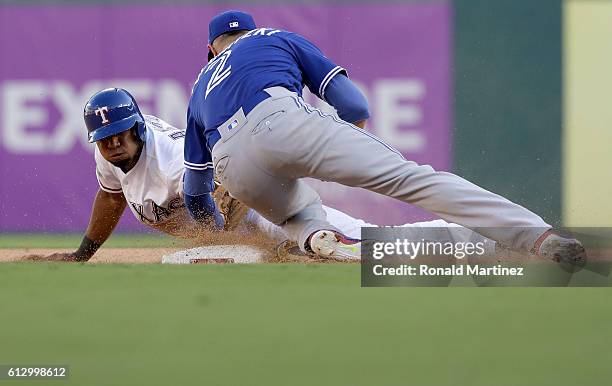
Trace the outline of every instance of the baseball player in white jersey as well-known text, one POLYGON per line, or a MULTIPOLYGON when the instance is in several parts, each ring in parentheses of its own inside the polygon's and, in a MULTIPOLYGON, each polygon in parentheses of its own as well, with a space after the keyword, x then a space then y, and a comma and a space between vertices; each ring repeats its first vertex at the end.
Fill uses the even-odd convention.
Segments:
MULTIPOLYGON (((126 90, 113 88, 100 91, 90 98, 85 108, 85 119, 89 132, 89 140, 97 145, 95 149, 96 174, 100 189, 96 196, 89 225, 79 249, 72 253, 62 253, 49 256, 47 260, 84 261, 90 259, 103 242, 109 237, 127 206, 140 222, 157 230, 178 237, 189 238, 214 230, 191 218, 185 206, 182 189, 184 168, 183 155, 185 132, 174 127, 154 116, 141 114, 135 100, 126 90)), ((269 222, 253 210, 245 208, 245 215, 238 219, 238 230, 247 232, 255 228, 269 238, 279 242, 285 241, 288 236, 282 228, 269 222)), ((328 220, 350 237, 359 238, 361 227, 374 226, 332 208, 324 207, 328 220)), ((467 233, 449 232, 445 237, 450 241, 477 237, 488 243, 488 250, 494 252, 494 243, 464 228, 467 233)), ((440 220, 406 225, 416 231, 423 227, 458 227, 440 220)))

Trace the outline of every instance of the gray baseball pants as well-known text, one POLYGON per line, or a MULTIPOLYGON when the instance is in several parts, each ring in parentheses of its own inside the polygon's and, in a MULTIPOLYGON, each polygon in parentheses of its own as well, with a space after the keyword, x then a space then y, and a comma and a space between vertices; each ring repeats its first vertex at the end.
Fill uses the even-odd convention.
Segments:
POLYGON ((434 213, 444 220, 465 226, 507 247, 519 250, 530 250, 539 236, 551 227, 537 215, 526 209, 451 173, 435 171, 432 167, 406 160, 399 152, 371 134, 333 116, 324 114, 306 103, 296 94, 279 86, 264 90, 272 96, 260 103, 246 117, 241 109, 218 129, 222 137, 215 145, 212 152, 216 176, 232 195, 273 223, 282 226, 286 233, 303 248, 309 236, 319 229, 337 229, 328 222, 319 195, 302 178, 309 177, 367 189, 420 207, 434 213))

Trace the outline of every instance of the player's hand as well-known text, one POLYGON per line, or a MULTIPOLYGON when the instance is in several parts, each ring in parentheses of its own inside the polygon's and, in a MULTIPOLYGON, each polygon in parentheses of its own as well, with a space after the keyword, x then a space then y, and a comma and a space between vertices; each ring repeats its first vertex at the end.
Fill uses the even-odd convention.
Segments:
POLYGON ((31 255, 26 257, 25 260, 34 261, 45 261, 68 262, 76 262, 81 261, 75 253, 55 253, 47 256, 41 255, 31 255))

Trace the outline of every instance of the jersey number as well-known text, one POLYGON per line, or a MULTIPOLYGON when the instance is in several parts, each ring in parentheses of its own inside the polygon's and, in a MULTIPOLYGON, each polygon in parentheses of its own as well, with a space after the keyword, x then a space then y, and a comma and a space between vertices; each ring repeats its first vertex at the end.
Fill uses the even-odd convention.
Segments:
POLYGON ((206 88, 205 99, 211 91, 216 87, 231 74, 231 65, 225 67, 227 60, 231 54, 231 50, 226 50, 217 60, 216 67, 206 88))

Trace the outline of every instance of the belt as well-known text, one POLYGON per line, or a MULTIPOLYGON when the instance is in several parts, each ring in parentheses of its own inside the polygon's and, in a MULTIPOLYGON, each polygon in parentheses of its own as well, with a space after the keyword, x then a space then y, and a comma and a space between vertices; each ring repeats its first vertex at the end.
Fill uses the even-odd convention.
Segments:
MULTIPOLYGON (((245 116, 247 116, 258 104, 271 97, 270 94, 263 90, 258 92, 253 96, 243 103, 241 107, 245 116)), ((211 152, 213 148, 221 137, 219 130, 215 129, 210 131, 206 138, 208 147, 211 152)))

